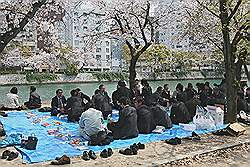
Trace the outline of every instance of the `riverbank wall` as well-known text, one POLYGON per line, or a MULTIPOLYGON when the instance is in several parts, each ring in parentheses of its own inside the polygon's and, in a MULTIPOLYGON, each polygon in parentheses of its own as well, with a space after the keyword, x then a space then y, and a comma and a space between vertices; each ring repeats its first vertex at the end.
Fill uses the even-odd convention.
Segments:
MULTIPOLYGON (((109 80, 105 80, 105 79, 101 81, 96 78, 92 73, 79 73, 78 75, 74 76, 68 76, 64 74, 56 74, 56 78, 58 78, 53 81, 32 82, 27 81, 26 75, 24 74, 12 74, 0 75, 0 86, 21 85, 25 85, 46 84, 50 84, 71 83, 85 83, 106 82, 110 82, 109 80)), ((195 79, 193 80, 200 79, 218 79, 222 78, 222 74, 220 75, 210 75, 205 77, 201 72, 190 72, 190 73, 179 75, 173 75, 173 73, 156 73, 158 74, 152 73, 137 73, 137 78, 140 79, 144 78, 150 80, 186 80, 195 79)))

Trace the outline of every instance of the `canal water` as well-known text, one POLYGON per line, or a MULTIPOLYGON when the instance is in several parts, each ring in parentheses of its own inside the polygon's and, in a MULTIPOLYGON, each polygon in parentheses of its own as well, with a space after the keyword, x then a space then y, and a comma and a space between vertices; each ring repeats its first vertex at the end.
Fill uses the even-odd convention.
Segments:
MULTIPOLYGON (((117 89, 116 88, 117 83, 115 82, 103 82, 105 83, 99 82, 101 83, 82 83, 54 84, 50 84, 34 85, 37 89, 38 94, 40 95, 43 102, 46 103, 50 102, 51 98, 55 96, 55 91, 60 88, 64 90, 64 94, 66 98, 70 96, 70 92, 72 89, 79 88, 86 94, 90 96, 92 96, 100 84, 104 84, 111 98, 111 96, 112 92, 117 89)), ((194 85, 194 89, 196 83, 208 81, 208 83, 209 81, 211 86, 215 83, 219 84, 221 80, 216 79, 212 80, 175 80, 155 81, 151 81, 149 82, 154 92, 158 86, 162 86, 167 83, 168 83, 171 90, 171 91, 175 90, 175 85, 176 87, 177 83, 181 83, 186 87, 188 83, 192 83, 194 85)), ((30 85, 17 85, 19 98, 19 103, 23 103, 28 100, 29 96, 29 91, 30 85)), ((13 86, 0 86, 0 104, 4 104, 6 95, 13 86)))

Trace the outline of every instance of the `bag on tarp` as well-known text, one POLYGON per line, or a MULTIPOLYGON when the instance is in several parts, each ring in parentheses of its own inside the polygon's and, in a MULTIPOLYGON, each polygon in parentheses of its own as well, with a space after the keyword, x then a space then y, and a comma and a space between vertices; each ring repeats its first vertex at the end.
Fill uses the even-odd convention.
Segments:
POLYGON ((21 147, 22 147, 28 150, 35 150, 38 142, 38 138, 34 135, 30 135, 32 136, 29 136, 27 140, 22 140, 21 143, 21 147))
POLYGON ((196 114, 193 119, 193 122, 196 126, 197 131, 199 129, 214 129, 216 128, 214 119, 212 117, 209 113, 210 112, 205 112, 207 111, 203 108, 199 106, 197 106, 196 113, 196 114))

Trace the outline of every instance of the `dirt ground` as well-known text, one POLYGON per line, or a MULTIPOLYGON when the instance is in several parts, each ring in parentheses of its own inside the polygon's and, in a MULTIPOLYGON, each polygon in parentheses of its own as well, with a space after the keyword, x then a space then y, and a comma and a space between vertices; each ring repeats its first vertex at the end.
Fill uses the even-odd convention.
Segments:
MULTIPOLYGON (((98 159, 94 160, 85 161, 78 157, 71 158, 71 165, 64 165, 65 167, 69 166, 71 167, 86 166, 90 167, 107 166, 121 167, 128 166, 193 166, 197 167, 214 166, 227 167, 236 166, 249 166, 250 160, 250 148, 249 144, 245 144, 241 145, 240 143, 250 142, 250 127, 246 127, 247 129, 244 135, 238 137, 222 136, 217 136, 210 134, 202 135, 200 141, 192 141, 183 139, 181 145, 174 146, 167 144, 163 141, 146 144, 146 149, 142 150, 139 150, 138 155, 126 156, 118 153, 119 150, 114 150, 114 154, 110 157, 105 159, 101 158, 97 152, 98 159), (227 147, 234 144, 238 144, 241 146, 234 147, 229 149, 218 151, 214 151, 210 153, 204 154, 203 153, 209 150, 215 150, 222 147, 227 147), (198 154, 201 156, 195 156, 192 158, 184 158, 187 157, 191 157, 198 154), (184 159, 182 160, 175 161, 176 159, 184 159), (169 161, 174 161, 170 164, 169 161), (166 165, 159 165, 163 163, 166 165)), ((28 167, 26 166, 34 167, 43 166, 41 167, 50 166, 50 161, 41 163, 31 164, 24 164, 22 160, 20 154, 18 158, 10 162, 5 160, 0 159, 0 167, 11 167, 15 166, 22 167, 28 167)), ((11 148, 0 149, 0 153, 7 149, 12 150, 16 149, 9 147, 11 148)))

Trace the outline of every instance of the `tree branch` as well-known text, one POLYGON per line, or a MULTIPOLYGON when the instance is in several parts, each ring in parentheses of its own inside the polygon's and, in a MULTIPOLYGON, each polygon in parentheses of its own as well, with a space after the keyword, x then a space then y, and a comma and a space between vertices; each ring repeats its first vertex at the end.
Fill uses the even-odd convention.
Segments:
POLYGON ((237 11, 242 2, 242 0, 238 0, 237 3, 231 13, 228 18, 228 20, 229 22, 237 11))
POLYGON ((198 0, 196 0, 196 2, 208 11, 215 16, 219 18, 220 18, 220 16, 210 9, 205 5, 198 0))

